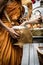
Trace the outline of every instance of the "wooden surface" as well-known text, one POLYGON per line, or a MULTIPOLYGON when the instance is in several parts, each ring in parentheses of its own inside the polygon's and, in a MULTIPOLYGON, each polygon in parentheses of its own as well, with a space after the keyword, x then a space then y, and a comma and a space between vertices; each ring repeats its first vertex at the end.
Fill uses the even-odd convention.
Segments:
POLYGON ((39 65, 39 61, 36 48, 38 46, 43 46, 43 43, 32 43, 34 44, 30 44, 24 45, 23 49, 24 47, 23 52, 23 56, 21 65, 39 65))

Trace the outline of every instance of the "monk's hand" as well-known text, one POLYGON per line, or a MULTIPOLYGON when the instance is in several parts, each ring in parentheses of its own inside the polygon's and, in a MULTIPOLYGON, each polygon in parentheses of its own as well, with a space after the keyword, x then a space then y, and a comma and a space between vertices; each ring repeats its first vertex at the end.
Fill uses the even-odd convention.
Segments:
POLYGON ((10 28, 10 34, 12 37, 12 38, 16 39, 14 38, 19 38, 20 37, 19 33, 18 33, 12 28, 10 28))
POLYGON ((16 32, 15 31, 13 28, 10 28, 4 24, 2 20, 0 18, 0 23, 3 27, 4 29, 8 31, 13 38, 18 38, 19 36, 20 35, 16 32))

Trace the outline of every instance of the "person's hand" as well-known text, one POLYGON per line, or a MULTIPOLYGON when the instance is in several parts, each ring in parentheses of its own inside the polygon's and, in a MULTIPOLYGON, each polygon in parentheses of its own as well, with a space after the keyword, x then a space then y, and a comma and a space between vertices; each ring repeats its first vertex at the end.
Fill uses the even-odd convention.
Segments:
POLYGON ((19 36, 20 35, 16 32, 15 31, 13 28, 10 28, 4 24, 2 20, 0 18, 0 23, 3 27, 4 29, 8 31, 13 38, 18 38, 19 36))
POLYGON ((19 38, 20 37, 19 34, 20 33, 18 33, 12 28, 10 28, 10 32, 9 32, 12 37, 12 38, 16 39, 14 38, 19 38))

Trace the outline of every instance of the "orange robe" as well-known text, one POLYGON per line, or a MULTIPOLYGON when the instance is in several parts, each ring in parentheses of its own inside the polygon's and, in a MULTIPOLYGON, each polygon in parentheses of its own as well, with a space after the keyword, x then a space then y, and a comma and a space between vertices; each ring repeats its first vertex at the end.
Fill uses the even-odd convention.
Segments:
MULTIPOLYGON (((0 25, 0 51, 1 53, 0 53, 0 65, 20 65, 21 64, 21 60, 22 60, 23 48, 19 47, 19 45, 18 46, 14 46, 12 45, 12 39, 9 32, 3 28, 3 26, 0 25)), ((9 2, 6 6, 5 9, 7 11, 7 14, 8 14, 9 18, 11 19, 11 22, 9 23, 3 13, 1 18, 3 22, 6 26, 11 27, 11 24, 13 20, 14 25, 19 25, 19 23, 17 21, 20 18, 21 15, 22 7, 21 7, 22 5, 21 5, 21 2, 17 0, 17 1, 15 0, 14 2, 9 2), (15 20, 17 20, 15 21, 15 20)), ((13 40, 14 42, 16 42, 13 40)))
MULTIPOLYGON (((13 46, 12 44, 12 40, 9 32, 3 28, 4 27, 0 25, 0 53, 1 51, 0 56, 0 65, 20 65, 21 64, 22 56, 23 48, 21 48, 18 46, 13 46)), ((13 21, 15 19, 13 17, 18 15, 18 19, 20 16, 20 10, 21 12, 20 8, 19 3, 15 1, 16 2, 12 2, 6 5, 5 9, 7 12, 9 16, 13 21), (18 7, 18 8, 17 9, 17 7, 18 7), (16 10, 16 11, 15 12, 15 10, 16 10), (17 11, 18 11, 18 12, 17 13, 17 11)), ((2 18, 2 20, 5 25, 9 27, 11 26, 11 23, 8 22, 3 13, 2 18)), ((18 23, 17 22, 13 22, 17 24, 14 25, 18 25, 18 23)))

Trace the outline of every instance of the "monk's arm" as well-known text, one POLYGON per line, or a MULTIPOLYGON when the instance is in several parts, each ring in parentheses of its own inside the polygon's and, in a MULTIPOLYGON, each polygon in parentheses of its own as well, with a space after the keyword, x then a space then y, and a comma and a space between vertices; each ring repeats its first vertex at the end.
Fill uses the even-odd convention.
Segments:
POLYGON ((11 28, 10 28, 4 24, 2 20, 0 18, 0 25, 4 26, 2 27, 6 29, 4 30, 7 30, 13 38, 17 38, 18 35, 19 37, 18 33, 17 33, 11 28))

